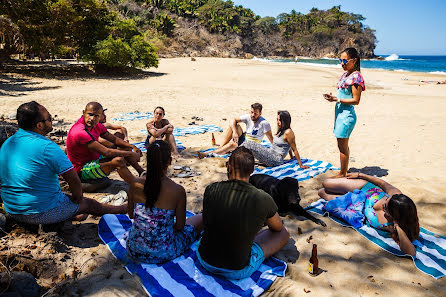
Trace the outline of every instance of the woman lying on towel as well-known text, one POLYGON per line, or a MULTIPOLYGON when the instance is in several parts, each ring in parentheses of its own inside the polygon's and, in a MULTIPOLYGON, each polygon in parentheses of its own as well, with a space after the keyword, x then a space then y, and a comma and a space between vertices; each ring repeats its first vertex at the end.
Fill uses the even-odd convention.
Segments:
POLYGON ((130 185, 128 207, 130 219, 134 217, 133 225, 126 236, 127 252, 133 260, 145 263, 162 263, 176 258, 185 252, 197 238, 203 228, 201 215, 196 215, 186 219, 186 193, 184 188, 167 177, 167 170, 172 161, 169 143, 158 140, 148 146, 147 153, 147 177, 138 178, 130 185), (140 203, 135 206, 134 203, 140 203))
POLYGON ((301 168, 305 169, 310 167, 302 165, 295 141, 295 135, 293 131, 290 127, 291 121, 291 117, 289 111, 279 111, 277 117, 277 125, 278 129, 276 134, 273 139, 273 143, 270 148, 268 148, 258 143, 251 141, 246 141, 241 145, 251 150, 255 158, 260 162, 270 167, 278 166, 283 164, 285 156, 289 153, 292 158, 291 148, 294 153, 300 167, 301 168))
POLYGON ((372 227, 390 232, 393 238, 403 252, 410 255, 415 255, 416 250, 412 242, 418 238, 420 230, 416 206, 412 200, 395 187, 381 179, 361 173, 356 172, 354 173, 348 173, 346 178, 336 178, 326 179, 323 183, 323 188, 319 190, 319 196, 328 201, 336 198, 349 192, 359 189, 366 194, 366 198, 364 212, 365 219, 367 224, 372 227))
POLYGON ((146 147, 153 143, 157 140, 163 140, 170 144, 173 152, 174 156, 179 156, 175 139, 172 133, 174 128, 167 119, 164 119, 165 111, 163 107, 157 106, 154 111, 154 118, 149 120, 146 125, 148 135, 145 142, 146 147))

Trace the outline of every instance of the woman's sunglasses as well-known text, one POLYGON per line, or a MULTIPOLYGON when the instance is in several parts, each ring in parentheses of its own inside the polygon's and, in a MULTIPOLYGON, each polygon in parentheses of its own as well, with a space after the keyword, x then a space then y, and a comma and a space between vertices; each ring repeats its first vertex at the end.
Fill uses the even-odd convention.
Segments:
POLYGON ((342 64, 346 64, 350 61, 354 59, 348 59, 350 60, 344 59, 337 59, 340 61, 338 62, 342 64))

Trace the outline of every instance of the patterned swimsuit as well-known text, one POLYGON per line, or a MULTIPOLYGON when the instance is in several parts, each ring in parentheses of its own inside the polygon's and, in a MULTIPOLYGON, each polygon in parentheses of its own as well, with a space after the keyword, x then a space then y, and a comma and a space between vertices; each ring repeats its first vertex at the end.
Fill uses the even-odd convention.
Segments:
POLYGON ((367 225, 377 229, 383 229, 388 226, 394 224, 391 222, 381 224, 379 223, 375 209, 373 208, 374 204, 384 197, 388 197, 388 195, 380 188, 371 183, 367 183, 361 190, 361 191, 365 192, 367 198, 365 202, 364 217, 365 215, 367 225))
POLYGON ((150 208, 146 208, 144 204, 137 204, 134 211, 134 221, 132 226, 128 233, 124 236, 127 244, 127 251, 130 257, 134 260, 146 263, 162 263, 178 257, 186 251, 197 238, 198 234, 192 225, 185 225, 183 230, 175 230, 174 225, 175 211, 162 209, 154 207, 150 211, 150 208))

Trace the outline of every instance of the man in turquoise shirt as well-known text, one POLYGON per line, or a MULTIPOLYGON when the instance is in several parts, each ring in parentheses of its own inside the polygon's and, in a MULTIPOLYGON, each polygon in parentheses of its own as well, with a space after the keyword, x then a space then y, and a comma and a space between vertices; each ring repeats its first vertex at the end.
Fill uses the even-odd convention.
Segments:
POLYGON ((49 224, 63 221, 78 215, 86 214, 101 215, 107 213, 126 213, 128 205, 114 206, 102 204, 93 199, 83 197, 80 180, 71 163, 58 145, 45 137, 52 129, 52 118, 46 108, 36 102, 32 101, 21 105, 17 111, 17 119, 20 130, 5 141, 0 150, 0 172, 1 194, 6 212, 18 221, 33 224, 49 224), (62 193, 59 181, 59 174, 68 183, 71 193, 70 197, 62 193))

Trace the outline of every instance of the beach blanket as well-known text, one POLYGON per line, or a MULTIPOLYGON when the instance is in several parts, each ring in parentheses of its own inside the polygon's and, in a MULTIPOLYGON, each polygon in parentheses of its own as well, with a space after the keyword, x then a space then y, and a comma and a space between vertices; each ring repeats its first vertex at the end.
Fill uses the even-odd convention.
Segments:
MULTIPOLYGON (((258 296, 268 289, 277 277, 285 275, 286 263, 272 257, 266 259, 260 267, 251 277, 239 280, 229 280, 211 274, 204 269, 199 262, 196 255, 196 251, 198 247, 198 241, 193 244, 191 248, 183 255, 173 260, 163 264, 141 264, 132 262, 127 256, 125 244, 123 237, 124 233, 131 227, 132 222, 127 215, 117 215, 107 214, 102 217, 99 222, 98 231, 100 237, 117 259, 124 263, 126 269, 129 273, 138 275, 143 287, 147 294, 154 297, 181 296, 181 297, 206 296, 258 296)), ((189 211, 187 215, 193 215, 189 211)))
POLYGON ((294 158, 293 159, 285 161, 285 163, 279 166, 273 167, 268 167, 263 169, 255 168, 253 174, 264 174, 272 176, 281 179, 288 177, 294 178, 301 181, 308 179, 325 172, 330 169, 331 170, 340 170, 328 162, 308 159, 301 159, 302 164, 311 167, 307 169, 303 169, 299 167, 298 161, 294 158))
MULTIPOLYGON (((176 137, 188 135, 192 135, 201 134, 207 132, 219 132, 223 131, 223 129, 215 125, 194 125, 196 126, 192 126, 183 128, 174 128, 174 130, 172 134, 176 137)), ((147 130, 143 129, 140 132, 146 135, 148 134, 147 130)))
MULTIPOLYGON (((416 249, 416 255, 411 257, 416 267, 421 271, 437 279, 444 277, 446 274, 446 237, 435 234, 421 227, 419 239, 414 242, 416 249)), ((329 216, 332 220, 344 226, 353 228, 363 236, 386 251, 397 256, 408 256, 403 253, 395 241, 391 237, 390 233, 364 225, 359 228, 355 228, 343 221, 333 216, 329 216)), ((323 216, 326 212, 324 210, 324 205, 328 202, 323 199, 321 199, 306 207, 306 210, 323 216)))
MULTIPOLYGON (((145 142, 139 142, 137 143, 133 143, 137 148, 141 150, 141 152, 147 152, 147 150, 145 146, 145 142)), ((176 139, 177 149, 179 151, 181 151, 185 149, 185 147, 180 141, 176 139)))
POLYGON ((143 113, 139 112, 131 112, 129 113, 118 113, 118 117, 112 118, 113 121, 129 121, 138 120, 149 119, 153 117, 153 113, 147 112, 143 113))
MULTIPOLYGON (((231 155, 229 153, 227 154, 213 154, 209 157, 216 157, 227 158, 231 155)), ((261 144, 266 147, 271 147, 271 143, 269 141, 263 140, 262 140, 261 144)), ((205 150, 201 150, 200 152, 207 153, 209 153, 217 149, 217 148, 213 147, 215 148, 210 148, 205 150)))

